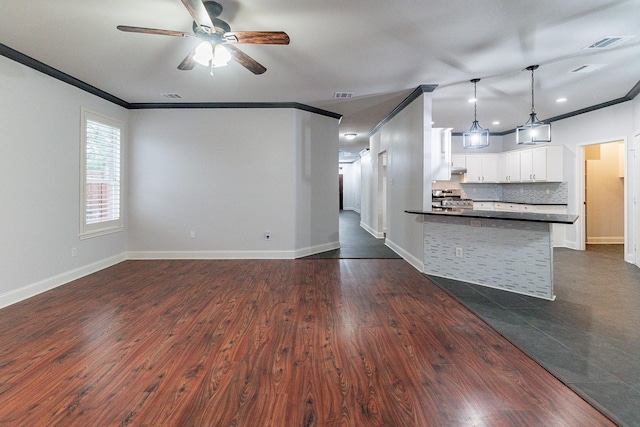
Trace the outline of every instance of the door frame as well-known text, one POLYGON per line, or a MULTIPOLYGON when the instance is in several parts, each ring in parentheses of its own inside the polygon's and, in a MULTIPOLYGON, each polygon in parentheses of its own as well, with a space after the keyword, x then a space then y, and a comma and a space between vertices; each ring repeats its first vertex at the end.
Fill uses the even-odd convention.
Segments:
POLYGON ((624 200, 623 204, 624 216, 624 247, 625 261, 630 239, 628 227, 629 204, 628 201, 628 181, 626 174, 628 170, 627 166, 628 139, 625 135, 620 137, 608 138, 580 143, 578 143, 576 152, 577 162, 576 172, 577 176, 576 182, 577 184, 577 195, 579 207, 579 217, 576 223, 577 227, 577 250, 586 250, 586 210, 585 189, 586 185, 585 164, 585 147, 590 146, 623 141, 624 146, 625 180, 624 179, 623 196, 624 200))
MULTIPOLYGON (((627 161, 625 166, 629 166, 630 162, 633 176, 633 195, 632 193, 633 202, 632 223, 635 230, 633 242, 634 246, 632 253, 635 260, 629 260, 630 263, 635 261, 635 265, 640 268, 640 133, 636 133, 633 138, 633 147, 629 150, 625 151, 625 156, 633 152, 633 157, 631 162, 627 161)), ((626 176, 629 169, 625 169, 625 178, 626 176)))

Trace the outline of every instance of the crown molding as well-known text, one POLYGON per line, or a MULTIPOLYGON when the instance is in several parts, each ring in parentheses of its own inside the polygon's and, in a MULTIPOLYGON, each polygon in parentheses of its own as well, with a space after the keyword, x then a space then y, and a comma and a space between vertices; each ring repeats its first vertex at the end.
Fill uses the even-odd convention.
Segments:
POLYGON ((313 113, 340 120, 343 115, 296 102, 200 102, 182 103, 178 102, 176 103, 128 103, 127 108, 132 110, 149 109, 264 109, 281 108, 296 109, 313 113))
POLYGON ((269 103, 265 102, 220 103, 130 103, 93 86, 37 60, 11 48, 3 44, 0 44, 0 55, 19 63, 44 74, 127 109, 171 109, 186 108, 190 109, 201 108, 217 109, 234 108, 251 108, 255 109, 266 108, 285 108, 296 109, 313 113, 340 120, 343 115, 296 102, 269 103))
POLYGON ((52 67, 26 55, 11 48, 3 44, 0 44, 0 55, 4 56, 21 64, 61 81, 76 87, 87 92, 113 103, 126 108, 128 104, 127 102, 78 79, 52 67))
POLYGON ((376 133, 387 123, 409 105, 416 99, 424 93, 431 93, 437 88, 438 84, 424 84, 419 86, 415 89, 397 106, 384 118, 368 133, 369 138, 376 133))

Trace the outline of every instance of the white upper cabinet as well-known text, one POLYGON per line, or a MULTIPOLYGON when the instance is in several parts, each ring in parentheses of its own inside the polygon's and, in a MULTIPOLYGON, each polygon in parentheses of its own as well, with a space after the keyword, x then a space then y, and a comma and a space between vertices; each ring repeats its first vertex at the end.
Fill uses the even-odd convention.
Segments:
POLYGON ((499 179, 500 182, 520 182, 521 178, 521 151, 513 151, 509 152, 501 153, 499 157, 499 166, 500 170, 499 179))
POLYGON ((481 154, 453 155, 454 162, 461 167, 466 167, 465 183, 506 183, 529 182, 563 182, 563 146, 545 146, 527 149, 505 152, 498 154, 481 154), (464 157, 464 164, 459 157, 464 157))
POLYGON ((470 155, 466 155, 466 165, 467 171, 465 175, 465 183, 497 183, 499 175, 498 165, 499 155, 497 154, 474 154, 470 155))
POLYGON ((521 181, 526 182, 539 181, 558 182, 562 182, 562 146, 545 146, 521 151, 521 181))
POLYGON ((463 154, 452 154, 451 157, 451 162, 452 168, 457 169, 465 169, 466 167, 466 156, 463 154))
POLYGON ((431 167, 431 180, 443 181, 447 181, 451 179, 451 132, 452 128, 431 128, 431 135, 430 159, 431 167))

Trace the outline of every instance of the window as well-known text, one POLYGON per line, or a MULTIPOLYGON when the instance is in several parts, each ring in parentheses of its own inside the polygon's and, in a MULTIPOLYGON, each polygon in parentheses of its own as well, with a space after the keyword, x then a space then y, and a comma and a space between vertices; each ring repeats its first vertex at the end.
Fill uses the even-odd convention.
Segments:
POLYGON ((120 122, 83 109, 82 114, 81 180, 81 223, 80 232, 81 238, 86 238, 123 230, 121 194, 121 140, 123 132, 123 126, 120 122))

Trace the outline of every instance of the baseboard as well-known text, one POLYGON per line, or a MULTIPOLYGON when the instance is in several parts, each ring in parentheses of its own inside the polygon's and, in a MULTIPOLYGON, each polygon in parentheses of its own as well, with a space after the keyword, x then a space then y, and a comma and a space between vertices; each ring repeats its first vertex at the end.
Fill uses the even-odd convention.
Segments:
POLYGON ((127 259, 136 260, 165 260, 170 259, 174 260, 189 259, 294 259, 296 256, 296 251, 131 251, 127 253, 127 259))
POLYGON ((586 243, 589 244, 624 244, 624 237, 606 236, 604 237, 587 237, 587 239, 586 243))
POLYGON ((381 239, 385 237, 384 234, 385 233, 379 232, 368 226, 368 225, 361 221, 360 224, 361 227, 373 236, 378 239, 381 239))
POLYGON ((294 259, 340 248, 339 241, 288 251, 131 251, 127 253, 127 259, 137 260, 180 259, 294 259))
POLYGON ((112 266, 126 260, 126 256, 124 253, 108 258, 104 259, 94 263, 74 269, 29 285, 10 291, 0 295, 0 308, 3 308, 68 283, 88 275, 112 266))
POLYGON ((385 245, 402 257, 406 261, 415 268, 421 272, 424 272, 424 261, 417 258, 411 254, 406 251, 402 248, 388 239, 385 240, 385 245))
POLYGON ((295 258, 300 258, 320 253, 338 249, 340 248, 340 242, 338 241, 328 243, 314 246, 296 250, 295 253, 295 258))
POLYGON ((554 244, 554 248, 557 247, 562 247, 575 250, 581 250, 581 249, 576 241, 566 241, 566 239, 563 245, 555 246, 554 244))

